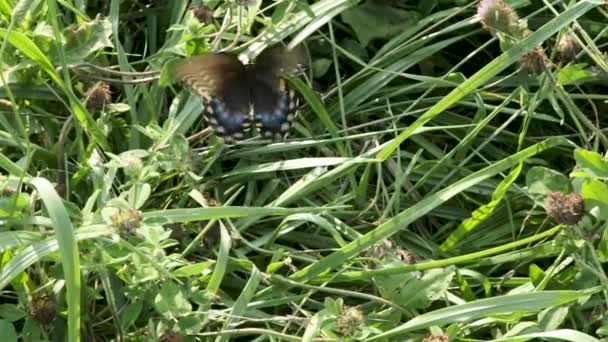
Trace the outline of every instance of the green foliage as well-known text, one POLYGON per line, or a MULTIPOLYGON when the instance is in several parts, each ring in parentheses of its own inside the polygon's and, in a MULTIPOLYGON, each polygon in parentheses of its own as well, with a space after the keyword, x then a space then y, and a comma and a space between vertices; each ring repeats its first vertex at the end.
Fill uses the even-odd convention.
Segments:
POLYGON ((406 29, 420 20, 420 14, 415 11, 406 11, 388 4, 376 1, 368 1, 359 6, 350 9, 342 13, 342 18, 345 23, 351 26, 354 31, 357 38, 362 46, 367 46, 369 42, 375 39, 389 39, 406 29))

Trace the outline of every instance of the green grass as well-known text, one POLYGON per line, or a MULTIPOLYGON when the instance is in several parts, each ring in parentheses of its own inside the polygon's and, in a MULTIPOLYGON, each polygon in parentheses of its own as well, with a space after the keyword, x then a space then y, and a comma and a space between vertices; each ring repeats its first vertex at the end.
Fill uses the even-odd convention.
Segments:
POLYGON ((601 341, 608 338, 608 283, 603 264, 608 260, 608 170, 606 126, 608 64, 606 59, 608 7, 604 1, 507 1, 520 20, 502 32, 477 15, 477 2, 348 0, 294 1, 204 1, 213 11, 213 19, 194 16, 203 1, 15 1, 0 1, 0 335, 7 341, 319 341, 601 341), (301 100, 288 140, 269 141, 257 136, 229 145, 213 133, 203 115, 204 103, 173 78, 171 68, 187 56, 229 50, 250 61, 274 44, 305 47, 308 69, 288 82, 301 100), (555 193, 576 193, 584 203, 584 214, 573 224, 563 221, 573 198, 555 193), (568 33, 579 48, 574 58, 566 59, 560 53, 568 33), (92 92, 99 80, 107 83, 109 92, 92 92))

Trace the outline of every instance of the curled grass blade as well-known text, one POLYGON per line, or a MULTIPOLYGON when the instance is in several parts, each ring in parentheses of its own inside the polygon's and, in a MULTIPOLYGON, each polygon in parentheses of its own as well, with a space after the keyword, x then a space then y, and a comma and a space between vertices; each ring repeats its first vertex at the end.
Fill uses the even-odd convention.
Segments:
POLYGON ((530 340, 547 339, 552 339, 568 341, 575 342, 601 342, 601 341, 587 334, 577 331, 569 329, 562 329, 558 330, 550 331, 538 333, 526 334, 508 338, 496 339, 487 342, 521 342, 530 340))
POLYGON ((30 245, 41 240, 43 237, 43 235, 39 233, 26 231, 8 231, 6 232, 0 232, 0 253, 6 250, 14 248, 19 246, 23 246, 30 245))
POLYGON ((456 322, 467 322, 479 318, 484 318, 493 315, 506 314, 517 312, 535 313, 546 308, 570 303, 582 298, 598 292, 601 288, 595 288, 583 291, 548 291, 509 295, 479 300, 472 302, 437 310, 420 315, 414 318, 402 325, 386 332, 365 340, 366 341, 376 341, 385 339, 389 337, 437 325, 446 325, 456 322))
MULTIPOLYGON (((56 238, 50 238, 36 242, 37 240, 19 236, 18 240, 25 244, 15 244, 16 241, 7 240, 7 245, 2 246, 10 248, 29 245, 17 253, 13 257, 0 271, 0 289, 4 288, 9 282, 34 263, 39 261, 48 255, 59 250, 59 244, 56 238), (29 243, 34 242, 33 245, 29 243)), ((75 240, 83 240, 95 238, 110 234, 113 231, 104 225, 96 225, 75 231, 75 240)), ((12 236, 3 234, 0 238, 9 238, 12 236)))

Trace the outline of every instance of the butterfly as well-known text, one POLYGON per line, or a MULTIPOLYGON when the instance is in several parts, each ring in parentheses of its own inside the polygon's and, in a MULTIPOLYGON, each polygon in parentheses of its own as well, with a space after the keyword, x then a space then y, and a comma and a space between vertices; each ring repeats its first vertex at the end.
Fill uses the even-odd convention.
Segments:
POLYGON ((303 70, 304 55, 301 49, 288 50, 281 46, 263 51, 255 60, 253 64, 243 64, 233 53, 213 53, 192 57, 177 64, 173 70, 174 77, 186 83, 192 91, 202 97, 206 106, 205 112, 207 120, 217 134, 223 137, 228 142, 245 138, 245 132, 249 131, 254 123, 265 138, 282 139, 286 137, 292 125, 298 101, 294 90, 289 88, 285 77, 297 74, 303 70))

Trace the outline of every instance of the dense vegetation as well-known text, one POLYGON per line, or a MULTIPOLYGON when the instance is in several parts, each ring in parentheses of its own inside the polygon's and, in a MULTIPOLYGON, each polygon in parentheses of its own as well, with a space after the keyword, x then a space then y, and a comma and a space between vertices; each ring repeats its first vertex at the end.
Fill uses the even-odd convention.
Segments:
POLYGON ((231 1, 0 0, 0 334, 4 341, 374 341, 519 341, 536 340, 597 341, 608 336, 606 274, 603 263, 608 261, 608 168, 605 112, 608 108, 608 6, 602 0, 556 1, 331 0, 231 1), (307 70, 287 81, 300 99, 294 126, 285 140, 269 140, 255 134, 235 144, 216 135, 203 114, 207 103, 176 78, 175 67, 191 56, 227 50, 250 62, 273 45, 304 50, 307 70))

